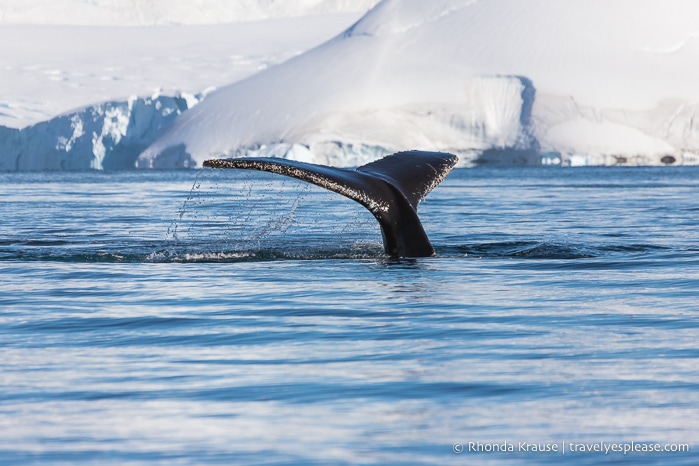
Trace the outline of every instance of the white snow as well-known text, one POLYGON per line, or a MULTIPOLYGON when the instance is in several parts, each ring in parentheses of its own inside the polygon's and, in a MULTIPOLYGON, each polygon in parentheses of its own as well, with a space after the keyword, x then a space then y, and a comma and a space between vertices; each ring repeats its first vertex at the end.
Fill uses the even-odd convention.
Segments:
POLYGON ((150 96, 157 88, 162 94, 175 95, 181 92, 196 94, 212 87, 227 85, 294 56, 334 36, 357 20, 360 15, 353 13, 336 14, 217 25, 171 26, 148 27, 138 26, 73 27, 48 25, 38 26, 1 25, 0 31, 0 125, 15 128, 20 128, 46 120, 64 112, 105 101, 123 100, 133 95, 150 96))
MULTIPOLYGON (((199 166, 207 157, 231 155, 271 155, 338 165, 356 165, 402 149, 446 150, 459 154, 467 163, 477 157, 489 163, 527 163, 600 164, 696 163, 699 158, 699 130, 693 123, 699 104, 699 2, 692 0, 383 0, 352 26, 359 15, 337 13, 369 9, 376 1, 291 0, 284 2, 265 0, 217 1, 130 1, 134 8, 124 8, 125 0, 67 1, 73 12, 62 18, 60 11, 43 19, 29 7, 55 5, 47 0, 5 0, 0 22, 20 25, 0 27, 0 53, 8 59, 0 66, 0 124, 20 128, 73 108, 106 101, 144 103, 156 87, 163 96, 194 95, 207 89, 208 96, 194 107, 184 104, 153 120, 163 132, 149 131, 148 146, 135 162, 141 167, 199 166), (102 27, 26 26, 30 23, 53 21, 63 24, 157 24, 246 21, 242 23, 201 26, 102 27)), ((47 130, 52 145, 82 161, 78 143, 93 132, 95 142, 86 158, 97 168, 123 150, 101 151, 98 138, 128 140, 131 126, 92 107, 109 128, 89 129, 76 111, 61 122, 61 132, 47 130)), ((10 143, 5 129, 0 132, 0 148, 10 143)), ((3 169, 19 166, 8 162, 3 169)))
POLYGON ((365 12, 379 1, 377 0, 208 0, 2 0, 0 7, 0 24, 18 24, 106 26, 163 25, 174 24, 215 24, 317 15, 365 12))
POLYGON ((667 141, 649 136, 638 129, 610 122, 595 122, 583 119, 569 121, 550 127, 545 139, 552 147, 556 147, 568 153, 583 153, 589 156, 600 156, 604 154, 613 154, 627 157, 642 154, 663 156, 669 153, 673 153, 674 149, 667 141), (580 139, 581 134, 586 136, 580 139))
POLYGON ((139 166, 150 166, 161 151, 178 145, 198 164, 213 153, 242 155, 263 145, 277 143, 306 145, 320 163, 355 164, 359 157, 346 157, 345 145, 378 147, 387 151, 418 148, 469 154, 474 150, 494 149, 510 155, 513 150, 536 158, 541 150, 570 154, 589 153, 591 163, 606 163, 596 155, 633 152, 647 157, 648 163, 659 163, 663 155, 699 149, 693 119, 699 100, 699 22, 699 3, 692 0, 591 0, 567 2, 556 0, 384 0, 345 34, 284 63, 214 92, 205 102, 180 117, 170 133, 163 136, 139 158, 139 166), (525 97, 527 81, 533 86, 532 103, 525 97))

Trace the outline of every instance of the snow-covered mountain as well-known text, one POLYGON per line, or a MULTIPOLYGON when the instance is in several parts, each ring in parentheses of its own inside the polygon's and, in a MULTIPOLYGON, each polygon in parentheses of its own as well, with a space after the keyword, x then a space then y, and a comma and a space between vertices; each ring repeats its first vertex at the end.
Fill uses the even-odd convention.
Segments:
MULTIPOLYGON (((407 149, 443 150, 457 153, 467 162, 517 164, 699 164, 699 131, 693 121, 699 106, 699 24, 699 2, 692 0, 456 0, 383 0, 343 33, 308 51, 217 89, 192 108, 179 106, 157 128, 131 149, 151 144, 135 160, 138 167, 168 167, 199 166, 207 157, 231 155, 271 155, 338 165, 356 165, 393 151, 407 149)), ((98 168, 105 157, 93 151, 91 166, 98 168)), ((68 141, 72 135, 46 131, 42 133, 68 141)), ((128 166, 135 158, 132 154, 113 166, 128 166)), ((88 159, 71 150, 60 157, 88 159)), ((275 1, 256 0, 255 5, 272 7, 275 1)), ((307 7, 320 1, 287 2, 307 7)), ((123 140, 134 142, 127 127, 123 140)), ((4 137, 0 134, 0 158, 4 137)), ((19 165, 7 162, 4 169, 19 165)))
POLYGON ((541 153, 548 161, 576 163, 691 163, 699 152, 699 130, 693 123, 699 100, 699 3, 692 0, 590 0, 571 2, 551 0, 384 0, 342 35, 302 55, 211 94, 201 105, 179 117, 173 128, 140 156, 138 165, 167 164, 163 157, 173 157, 175 146, 198 163, 215 153, 240 155, 279 143, 307 147, 304 158, 332 164, 356 164, 380 150, 422 149, 450 151, 467 156, 477 150, 487 162, 541 163, 541 153))

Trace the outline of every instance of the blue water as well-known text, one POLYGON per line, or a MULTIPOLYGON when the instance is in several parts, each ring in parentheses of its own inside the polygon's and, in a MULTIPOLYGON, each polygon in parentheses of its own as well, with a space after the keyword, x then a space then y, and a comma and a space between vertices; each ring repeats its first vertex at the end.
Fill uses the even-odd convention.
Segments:
POLYGON ((606 169, 456 169, 420 206, 421 219, 437 251, 437 257, 394 261, 383 256, 378 225, 359 205, 322 190, 272 175, 225 171, 0 174, 0 464, 404 464, 699 464, 699 168, 678 167, 606 169), (575 453, 570 444, 601 444, 689 446, 688 452, 575 453), (519 442, 557 445, 558 452, 521 452, 519 442), (514 452, 469 451, 469 441, 491 450, 494 444, 514 447, 514 452))

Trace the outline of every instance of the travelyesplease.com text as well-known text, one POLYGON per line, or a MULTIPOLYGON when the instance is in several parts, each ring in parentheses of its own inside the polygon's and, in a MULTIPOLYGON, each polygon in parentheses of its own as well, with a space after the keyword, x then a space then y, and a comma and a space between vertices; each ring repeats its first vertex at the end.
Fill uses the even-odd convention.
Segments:
POLYGON ((563 442, 547 443, 513 442, 508 441, 500 442, 491 442, 470 441, 463 443, 453 443, 453 452, 457 454, 474 453, 555 453, 564 455, 568 453, 624 454, 637 453, 686 453, 690 451, 690 445, 682 443, 670 443, 664 444, 660 443, 638 442, 633 441, 629 442, 563 442))

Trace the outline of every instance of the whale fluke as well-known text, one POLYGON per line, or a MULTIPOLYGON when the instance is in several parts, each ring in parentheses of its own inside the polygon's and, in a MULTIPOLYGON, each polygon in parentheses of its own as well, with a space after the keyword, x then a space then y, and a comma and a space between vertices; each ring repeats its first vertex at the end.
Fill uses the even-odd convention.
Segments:
POLYGON ((239 158, 206 160, 202 165, 213 168, 244 169, 270 172, 299 179, 319 186, 357 201, 371 212, 380 224, 386 254, 395 257, 421 257, 432 256, 435 252, 418 218, 417 209, 419 202, 441 182, 459 160, 455 155, 437 152, 409 151, 394 154, 354 169, 346 169, 275 158, 239 158))

